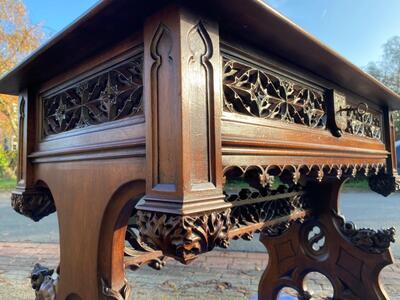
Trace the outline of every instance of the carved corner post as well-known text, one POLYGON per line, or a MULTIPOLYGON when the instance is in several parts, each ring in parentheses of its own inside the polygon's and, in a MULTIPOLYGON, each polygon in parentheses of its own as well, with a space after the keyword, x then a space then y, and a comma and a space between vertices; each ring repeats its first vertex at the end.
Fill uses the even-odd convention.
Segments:
POLYGON ((382 269, 393 262, 392 256, 389 249, 390 243, 394 241, 394 228, 376 231, 369 229, 358 229, 351 223, 347 223, 338 213, 338 195, 342 181, 337 180, 308 186, 315 210, 310 218, 303 222, 295 222, 283 227, 269 228, 262 232, 260 239, 267 249, 270 257, 267 268, 261 279, 259 287, 259 299, 277 299, 280 290, 285 287, 291 287, 297 291, 300 299, 309 299, 313 296, 306 286, 305 277, 311 272, 317 272, 327 277, 333 288, 333 299, 389 299, 379 282, 379 274, 382 269))
POLYGON ((34 93, 30 90, 24 90, 19 97, 19 125, 18 148, 18 160, 17 183, 16 189, 12 192, 11 199, 11 204, 15 211, 37 222, 44 217, 52 213, 56 210, 52 196, 48 189, 44 187, 35 187, 33 172, 33 168, 29 161, 28 156, 34 149, 36 138, 36 123, 34 93))
MULTIPOLYGON (((142 202, 137 206, 143 226, 152 220, 161 225, 159 218, 167 218, 173 225, 178 243, 188 243, 180 232, 197 225, 192 223, 214 223, 214 214, 207 214, 206 210, 219 211, 218 219, 224 219, 227 207, 222 190, 222 175, 220 130, 222 66, 220 54, 218 25, 191 12, 183 7, 172 5, 149 18, 146 22, 144 32, 144 92, 147 132, 146 148, 147 164, 146 194, 142 202), (191 215, 190 222, 185 216, 191 215)), ((167 244, 167 237, 156 236, 154 228, 140 228, 144 239, 151 244, 161 247, 165 253, 186 262, 190 259, 186 255, 175 253, 176 247, 167 244), (155 234, 149 234, 152 229, 155 234)))
POLYGON ((396 142, 395 133, 395 127, 393 117, 393 112, 386 107, 384 108, 383 121, 385 130, 384 131, 384 141, 386 146, 386 150, 389 152, 388 157, 386 163, 387 168, 387 172, 382 172, 374 176, 370 177, 369 181, 369 185, 371 189, 375 192, 380 194, 386 197, 395 191, 399 190, 400 184, 400 178, 398 174, 397 167, 397 155, 395 143, 396 142))

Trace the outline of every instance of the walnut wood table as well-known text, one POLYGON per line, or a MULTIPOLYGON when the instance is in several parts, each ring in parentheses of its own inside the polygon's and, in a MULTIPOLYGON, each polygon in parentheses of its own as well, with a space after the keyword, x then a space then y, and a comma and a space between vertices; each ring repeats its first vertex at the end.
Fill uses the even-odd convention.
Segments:
MULTIPOLYGON (((389 246, 394 240, 394 229, 380 230, 358 229, 338 214, 338 195, 342 184, 350 177, 367 177, 372 190, 386 196, 395 191, 398 185, 392 111, 400 108, 400 97, 328 48, 260 1, 250 0, 156 1, 116 0, 103 1, 0 80, 0 92, 19 95, 19 163, 18 184, 12 196, 12 204, 16 211, 36 221, 56 211, 59 221, 61 256, 58 285, 53 282, 59 300, 128 299, 131 289, 125 278, 125 269, 136 269, 145 263, 157 269, 164 266, 166 256, 188 264, 200 255, 217 247, 227 247, 232 239, 249 239, 258 231, 271 259, 259 285, 259 299, 275 299, 283 287, 295 288, 302 300, 310 297, 303 282, 308 272, 319 272, 328 278, 334 289, 334 299, 388 299, 378 280, 379 270, 392 262, 389 246)), ((52 271, 37 265, 31 277, 38 294, 47 289, 43 282, 52 271)))

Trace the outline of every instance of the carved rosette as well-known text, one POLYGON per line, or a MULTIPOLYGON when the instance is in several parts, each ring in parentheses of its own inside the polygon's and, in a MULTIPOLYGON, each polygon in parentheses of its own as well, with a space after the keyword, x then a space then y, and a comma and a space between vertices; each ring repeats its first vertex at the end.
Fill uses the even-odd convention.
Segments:
POLYGON ((169 215, 145 211, 138 211, 138 225, 140 233, 144 242, 154 248, 162 250, 165 255, 169 255, 186 264, 197 258, 201 254, 212 250, 215 246, 226 247, 228 243, 228 238, 227 234, 230 226, 230 209, 219 212, 214 212, 198 216, 189 216, 169 215))
POLYGON ((43 218, 55 212, 56 210, 53 198, 50 191, 45 188, 37 188, 37 189, 25 191, 16 191, 12 193, 11 198, 11 204, 14 210, 20 214, 25 216, 31 219, 36 222, 40 221, 43 218))

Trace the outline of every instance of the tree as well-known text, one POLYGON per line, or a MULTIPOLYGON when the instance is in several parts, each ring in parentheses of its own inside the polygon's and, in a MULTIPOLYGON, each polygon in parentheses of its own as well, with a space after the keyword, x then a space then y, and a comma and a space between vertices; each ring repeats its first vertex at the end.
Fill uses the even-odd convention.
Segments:
MULTIPOLYGON (((11 69, 25 56, 38 47, 43 36, 40 26, 32 24, 28 17, 26 8, 22 0, 0 0, 0 76, 4 74, 11 69)), ((17 121, 17 111, 16 107, 17 101, 16 97, 0 95, 0 128, 7 131, 7 133, 16 136, 18 124, 17 121)))
MULTIPOLYGON (((383 46, 383 53, 381 61, 375 62, 371 62, 364 68, 368 73, 380 81, 395 92, 400 94, 400 36, 394 36, 387 41, 383 46)), ((396 140, 400 139, 400 112, 396 111, 394 114, 394 119, 396 130, 396 140)))
MULTIPOLYGON (((0 0, 0 76, 2 76, 11 69, 24 57, 39 46, 43 36, 41 26, 32 24, 28 16, 26 8, 22 0, 0 0)), ((0 127, 3 137, 16 138, 18 130, 17 111, 17 97, 0 94, 0 127)))

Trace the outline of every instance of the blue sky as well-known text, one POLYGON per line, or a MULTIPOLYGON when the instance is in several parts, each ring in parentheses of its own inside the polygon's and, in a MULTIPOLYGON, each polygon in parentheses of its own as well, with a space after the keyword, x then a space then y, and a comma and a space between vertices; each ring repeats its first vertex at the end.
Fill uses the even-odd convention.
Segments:
MULTIPOLYGON (((389 38, 395 35, 400 35, 400 0, 266 0, 267 3, 299 25, 358 66, 364 66, 370 61, 379 60, 382 50, 382 44, 389 38)), ((98 0, 25 0, 32 21, 36 23, 41 22, 48 34, 53 35, 66 26, 92 6, 96 4, 98 0)))

